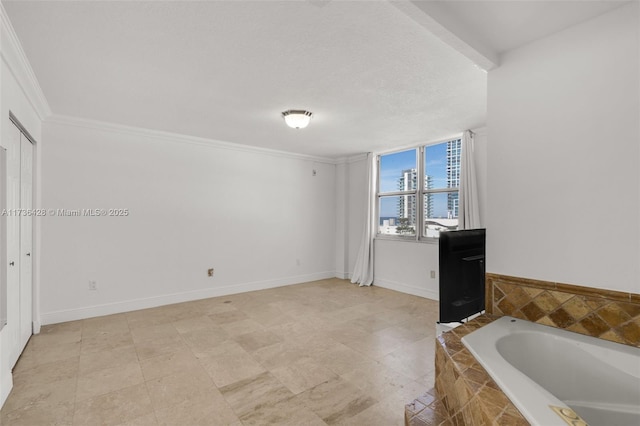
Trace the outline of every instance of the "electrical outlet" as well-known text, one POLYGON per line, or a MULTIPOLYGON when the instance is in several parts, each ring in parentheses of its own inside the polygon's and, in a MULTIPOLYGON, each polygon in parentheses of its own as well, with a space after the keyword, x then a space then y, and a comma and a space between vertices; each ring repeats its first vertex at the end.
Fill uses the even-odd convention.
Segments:
POLYGON ((434 279, 436 278, 436 274, 435 270, 431 270, 430 272, 430 276, 433 280, 434 279))
POLYGON ((96 291, 97 289, 97 282, 94 280, 90 280, 88 284, 88 289, 92 291, 96 291))
POLYGON ((209 268, 211 269, 208 269, 207 273, 208 277, 213 277, 214 273, 214 268, 209 268))

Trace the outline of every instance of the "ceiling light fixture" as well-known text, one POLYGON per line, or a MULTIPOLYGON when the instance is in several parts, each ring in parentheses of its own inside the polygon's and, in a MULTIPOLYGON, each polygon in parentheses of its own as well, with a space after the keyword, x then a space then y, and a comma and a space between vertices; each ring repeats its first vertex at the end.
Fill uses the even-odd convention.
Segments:
POLYGON ((299 129, 307 127, 311 119, 312 115, 311 111, 301 110, 288 110, 283 112, 282 111, 282 116, 288 126, 292 128, 299 129))

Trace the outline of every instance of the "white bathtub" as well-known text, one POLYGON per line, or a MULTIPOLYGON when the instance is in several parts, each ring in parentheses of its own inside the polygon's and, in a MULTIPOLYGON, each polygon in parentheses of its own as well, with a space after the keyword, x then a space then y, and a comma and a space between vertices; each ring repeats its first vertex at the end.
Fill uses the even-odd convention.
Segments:
POLYGON ((570 407, 591 426, 640 426, 640 349, 578 334, 510 317, 503 317, 461 338, 463 343, 532 425, 563 426, 568 424, 549 406, 570 407))

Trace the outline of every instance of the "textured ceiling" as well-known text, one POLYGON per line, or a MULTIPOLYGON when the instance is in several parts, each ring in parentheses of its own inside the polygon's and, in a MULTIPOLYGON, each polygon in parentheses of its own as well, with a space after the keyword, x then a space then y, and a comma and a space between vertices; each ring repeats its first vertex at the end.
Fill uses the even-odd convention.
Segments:
POLYGON ((486 74, 386 2, 245 2, 20 2, 2 2, 54 113, 300 153, 336 157, 439 138, 485 122, 486 74), (279 113, 292 107, 312 110, 315 116, 307 130, 287 129, 279 113))
MULTIPOLYGON (((306 1, 120 1, 56 1, 50 2, 2 1, 54 114, 72 116, 312 155, 339 157, 435 140, 485 123, 486 108, 486 74, 468 59, 435 36, 416 19, 385 1, 306 1), (286 109, 310 109, 315 116, 307 130, 287 129, 279 114, 286 109)), ((492 6, 470 12, 453 4, 442 4, 445 13, 461 16, 460 24, 480 13, 495 25, 496 8, 492 6)), ((540 24, 535 22, 521 28, 524 32, 540 24)), ((487 41, 503 39, 483 33, 487 41)), ((502 44, 490 47, 497 52, 506 46, 502 44)))

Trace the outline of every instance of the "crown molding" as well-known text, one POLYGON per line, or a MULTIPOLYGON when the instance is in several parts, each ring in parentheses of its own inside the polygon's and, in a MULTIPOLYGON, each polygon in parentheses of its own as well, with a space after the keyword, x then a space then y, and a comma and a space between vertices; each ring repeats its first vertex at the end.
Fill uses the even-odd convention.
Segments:
POLYGON ((367 157, 367 153, 360 153, 362 154, 358 154, 350 156, 341 157, 335 160, 336 164, 349 164, 360 161, 365 160, 367 157))
POLYGON ((47 117, 44 121, 45 124, 51 124, 76 127, 121 134, 125 135, 142 137, 174 143, 183 143, 213 148, 230 150, 244 152, 249 152, 313 162, 330 164, 334 165, 337 164, 337 160, 333 158, 315 156, 270 149, 235 143, 175 133, 113 123, 64 115, 54 114, 47 117))
MULTIPOLYGON (((440 138, 426 142, 422 141, 418 143, 412 143, 382 150, 373 153, 377 155, 382 155, 397 152, 404 150, 414 149, 418 147, 442 142, 461 137, 462 133, 455 133, 444 138, 440 138)), ((364 160, 366 159, 367 153, 356 154, 356 155, 340 157, 336 159, 336 164, 348 164, 364 160)), ((470 129, 475 135, 485 137, 487 136, 487 127, 483 125, 482 127, 474 128, 470 129)))
POLYGON ((0 5, 0 21, 2 29, 0 55, 10 71, 15 78, 30 103, 41 120, 43 120, 51 114, 51 110, 38 81, 22 47, 15 31, 1 2, 0 5))
POLYGON ((487 127, 485 126, 477 128, 469 129, 478 136, 481 136, 486 137, 488 132, 487 131, 487 127))

